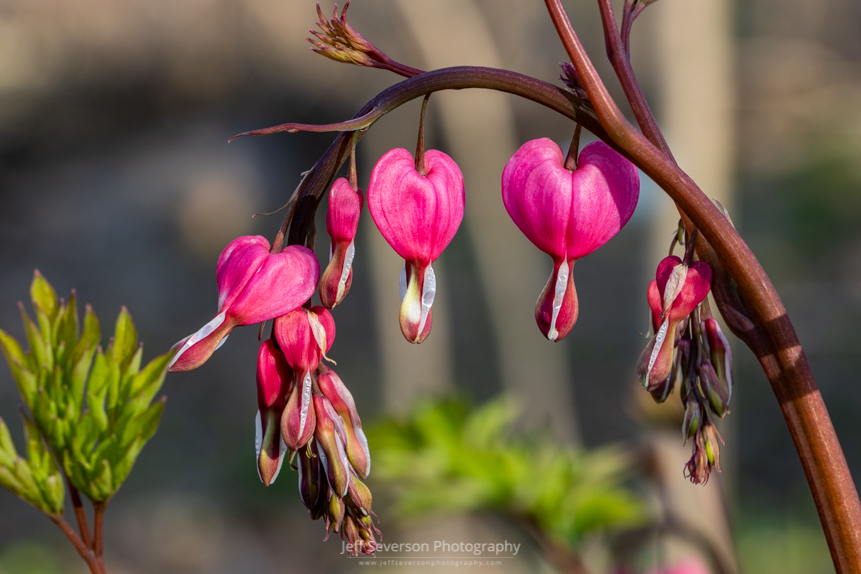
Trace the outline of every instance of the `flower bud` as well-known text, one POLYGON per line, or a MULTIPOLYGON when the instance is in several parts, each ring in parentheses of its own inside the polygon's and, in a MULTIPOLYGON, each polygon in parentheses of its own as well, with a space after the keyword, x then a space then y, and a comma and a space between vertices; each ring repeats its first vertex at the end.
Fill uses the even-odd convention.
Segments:
POLYGON ((327 511, 327 527, 336 533, 340 531, 345 516, 346 506, 344 500, 340 497, 336 496, 330 489, 329 494, 329 501, 327 511))
POLYGON ((283 464, 286 447, 279 431, 280 423, 292 377, 292 373, 283 355, 274 340, 269 339, 262 343, 258 355, 257 378, 258 411, 256 421, 256 453, 258 473, 263 483, 267 486, 275 480, 283 464))
POLYGON ((281 419, 281 432, 284 443, 290 450, 300 450, 305 446, 313 435, 316 424, 316 414, 312 404, 312 388, 313 382, 310 373, 305 373, 302 379, 296 381, 293 385, 281 419))
POLYGON ((731 348, 728 340, 722 331, 717 321, 713 318, 709 317, 702 322, 703 327, 708 345, 711 364, 718 379, 722 390, 722 394, 726 399, 726 404, 728 404, 731 397, 733 385, 732 364, 732 357, 731 348))
POLYGON ((370 515, 372 503, 372 495, 370 490, 365 483, 361 481, 355 474, 351 479, 348 489, 348 494, 346 498, 349 506, 360 516, 365 516, 370 515))
POLYGON ((729 390, 718 377, 711 363, 707 362, 703 362, 698 369, 699 378, 703 388, 703 393, 708 400, 712 411, 720 418, 723 418, 729 411, 728 405, 729 401, 729 390))
POLYGON ((314 434, 318 447, 318 453, 330 487, 339 498, 347 494, 350 478, 350 469, 344 446, 346 442, 346 436, 343 422, 328 400, 322 395, 316 393, 313 397, 316 414, 316 426, 314 434))
POLYGON ((328 505, 326 496, 329 490, 328 485, 322 471, 319 458, 315 453, 316 447, 312 446, 306 448, 302 448, 297 451, 300 496, 304 505, 308 508, 312 520, 317 520, 326 513, 328 505))
POLYGON ((711 269, 706 263, 699 261, 688 267, 677 256, 670 256, 660 262, 656 275, 656 280, 662 303, 661 325, 640 356, 637 366, 638 375, 645 389, 652 390, 660 386, 672 372, 677 328, 707 295, 710 288, 711 276, 711 269))
POLYGON ((702 416, 699 404, 695 401, 689 401, 687 405, 684 419, 682 427, 683 435, 685 442, 689 439, 694 437, 700 429, 701 420, 702 416))
POLYGON ((326 227, 331 239, 330 261, 321 278, 319 289, 320 298, 324 307, 331 309, 340 303, 349 290, 352 282, 352 264, 355 252, 355 237, 364 199, 361 190, 354 191, 346 179, 340 178, 334 182, 329 194, 329 207, 326 219, 326 227))
POLYGON ((322 364, 318 370, 318 385, 321 392, 330 402, 343 421, 346 435, 346 450, 349 461, 359 477, 366 478, 370 471, 371 460, 369 448, 353 398, 349 391, 335 372, 322 364))

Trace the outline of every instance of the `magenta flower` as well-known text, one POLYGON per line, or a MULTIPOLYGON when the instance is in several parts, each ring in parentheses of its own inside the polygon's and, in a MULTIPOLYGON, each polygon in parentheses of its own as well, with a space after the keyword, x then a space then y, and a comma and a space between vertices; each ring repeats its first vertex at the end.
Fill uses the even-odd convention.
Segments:
POLYGON ((577 162, 578 168, 570 172, 564 165, 565 157, 561 149, 551 140, 544 138, 525 143, 507 163, 502 176, 502 193, 504 205, 513 221, 529 240, 553 259, 553 273, 536 303, 535 316, 540 330, 550 341, 559 341, 568 334, 576 321, 579 310, 571 269, 576 261, 601 247, 625 225, 633 213, 638 199, 639 180, 636 168, 626 159, 602 142, 594 142, 584 147, 577 162))
POLYGON ((179 349, 170 364, 170 372, 188 371, 198 367, 206 361, 236 326, 255 324, 283 315, 299 307, 313 295, 319 275, 319 265, 312 251, 302 246, 288 246, 281 253, 269 254, 270 244, 265 238, 258 236, 239 237, 229 244, 222 253, 217 264, 218 310, 217 316, 194 334, 176 344, 179 349))
POLYGON ((281 436, 280 423, 292 377, 292 372, 283 354, 274 340, 268 339, 262 343, 258 354, 257 373, 257 385, 258 411, 256 419, 256 439, 255 443, 258 473, 266 487, 276 479, 283 463, 286 446, 281 436))
POLYGON ((309 310, 302 308, 277 318, 274 323, 274 331, 275 337, 285 357, 293 372, 293 382, 281 420, 282 438, 289 449, 297 450, 305 445, 313 435, 316 423, 315 410, 312 404, 312 375, 316 370, 325 354, 331 347, 335 337, 335 325, 331 314, 322 306, 316 306, 309 310))
MULTIPOLYGON (((672 372, 673 364, 673 355, 678 327, 705 298, 709 292, 712 273, 710 268, 706 263, 698 261, 687 267, 678 256, 671 256, 662 260, 657 267, 656 284, 661 303, 661 313, 658 318, 660 322, 655 334, 639 358, 637 369, 640 380, 646 389, 652 391, 665 382, 672 372)), ((654 317, 655 309, 650 285, 650 305, 654 317)))
POLYGON ((407 150, 399 148, 387 152, 373 168, 368 188, 368 205, 372 218, 385 239, 406 262, 400 279, 401 291, 400 327, 408 342, 420 343, 428 336, 432 322, 431 309, 436 289, 436 280, 432 265, 452 239, 463 218, 465 199, 462 173, 455 162, 444 153, 434 150, 426 151, 424 157, 425 175, 418 173, 412 154, 407 150))
POLYGON ((326 227, 331 239, 330 260, 321 278, 319 292, 322 305, 330 310, 340 303, 349 290, 352 282, 352 264, 355 252, 355 245, 354 241, 364 200, 362 190, 354 190, 345 178, 339 178, 333 184, 329 194, 329 207, 326 219, 326 227))

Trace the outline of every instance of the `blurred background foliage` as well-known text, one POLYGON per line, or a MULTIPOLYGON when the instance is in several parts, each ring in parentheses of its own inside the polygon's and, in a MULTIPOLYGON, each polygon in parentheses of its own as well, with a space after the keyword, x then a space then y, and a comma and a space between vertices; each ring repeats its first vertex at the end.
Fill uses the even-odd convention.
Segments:
MULTIPOLYGON (((221 249, 239 234, 275 235, 281 216, 250 218, 280 207, 332 137, 325 134, 289 134, 225 143, 235 133, 290 120, 321 123, 344 119, 397 77, 322 60, 303 41, 315 18, 313 3, 302 0, 127 0, 6 0, 0 9, 0 327, 22 340, 16 302, 24 297, 36 266, 64 293, 73 287, 107 317, 125 305, 134 311, 139 336, 156 355, 209 319, 215 306, 214 264, 221 249)), ((668 201, 645 180, 638 212, 618 237, 576 267, 581 316, 571 336, 556 346, 541 344, 530 311, 547 275, 523 265, 541 257, 503 216, 497 230, 479 217, 497 205, 500 168, 516 146, 533 137, 570 138, 571 126, 529 103, 505 99, 513 146, 500 150, 473 143, 470 154, 457 153, 459 136, 492 132, 502 121, 458 128, 445 106, 498 111, 496 99, 468 108, 473 93, 435 95, 429 110, 429 145, 451 153, 464 169, 468 197, 465 224, 440 261, 434 335, 416 351, 403 342, 394 321, 398 262, 365 217, 360 228, 352 292, 335 314, 339 334, 331 353, 365 420, 404 415, 418 399, 457 390, 477 401, 512 392, 526 419, 543 424, 560 449, 649 444, 657 431, 630 413, 634 363, 644 343, 646 285, 658 259, 656 220, 668 201), (510 365, 528 362, 532 340, 544 356, 522 373, 510 365), (529 294, 505 307, 505 289, 529 294)), ((696 118, 715 120, 728 134, 689 120, 693 134, 669 136, 679 161, 703 182, 689 153, 700 141, 726 138, 728 158, 721 171, 732 194, 731 215, 778 287, 808 354, 854 475, 861 475, 857 350, 861 344, 861 194, 861 9, 855 0, 747 0, 743 2, 662 0, 646 11, 634 28, 634 65, 663 126, 692 99, 667 99, 672 55, 690 56, 698 70, 716 70, 719 57, 698 42, 707 30, 679 23, 673 30, 693 33, 669 49, 663 21, 691 7, 731 6, 725 42, 731 76, 717 85, 692 81, 719 99, 696 118)), ((310 524, 296 494, 295 475, 285 471, 271 489, 261 487, 252 464, 256 330, 238 330, 203 370, 166 378, 163 421, 107 515, 107 559, 110 572, 334 572, 349 569, 334 538, 322 544, 323 525, 310 524)), ((724 493, 743 572, 829 572, 827 551, 801 469, 772 393, 752 354, 737 346, 733 411, 721 428, 729 443, 722 456, 723 473, 703 489, 677 488, 678 493, 724 493)), ((564 55, 541 4, 514 0, 356 1, 349 15, 354 26, 400 62, 422 67, 459 64, 499 65, 554 82, 564 55), (430 52, 422 28, 444 45, 430 52)), ((0 572, 78 572, 61 533, 9 493, 0 490, 0 572)), ((479 519, 440 518, 432 524, 403 526, 382 479, 370 474, 386 541, 435 540, 440 530, 460 540, 528 540, 484 512, 479 519)), ((415 143, 417 108, 413 104, 382 119, 359 146, 360 184, 384 149, 415 143)), ((565 2, 586 46, 615 95, 593 0, 565 2)), ((15 421, 20 400, 10 373, 0 368, 0 417, 15 421)), ((549 567, 533 545, 505 567, 512 572, 546 571, 549 567)), ((666 448, 687 459, 676 427, 666 448)), ((328 243, 321 232, 317 251, 324 259, 328 243)), ((680 479, 681 467, 670 465, 667 476, 680 479)), ((13 438, 20 449, 25 437, 13 428, 13 438)))
POLYGON ((406 420, 381 420, 370 430, 369 439, 376 447, 376 474, 396 491, 396 511, 407 519, 425 520, 439 513, 490 511, 536 526, 548 536, 577 549, 587 535, 602 531, 611 531, 640 526, 647 521, 647 510, 641 497, 624 487, 622 483, 631 466, 625 452, 617 448, 605 448, 586 451, 562 447, 549 438, 546 432, 523 436, 512 428, 518 411, 511 399, 504 397, 474 408, 464 400, 452 399, 418 405, 406 420))

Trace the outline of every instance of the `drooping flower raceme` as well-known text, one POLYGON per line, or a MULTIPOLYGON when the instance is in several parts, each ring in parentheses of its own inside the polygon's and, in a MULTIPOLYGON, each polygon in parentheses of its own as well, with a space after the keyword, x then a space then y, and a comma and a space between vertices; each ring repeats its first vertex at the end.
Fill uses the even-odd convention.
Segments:
POLYGON ((594 251, 611 239, 629 220, 636 206, 639 192, 639 180, 636 168, 627 160, 603 142, 594 142, 584 147, 578 158, 577 169, 570 171, 564 165, 565 157, 559 146, 549 139, 542 138, 525 143, 509 160, 502 174, 502 196, 505 207, 513 221, 529 240, 553 259, 553 273, 535 305, 535 317, 540 330, 550 341, 559 341, 568 334, 576 321, 579 310, 571 269, 576 261, 594 251))
POLYGON ((170 371, 179 372, 191 370, 203 364, 236 326, 255 324, 281 316, 297 308, 310 298, 316 289, 319 272, 319 265, 312 251, 303 246, 287 246, 281 253, 271 254, 269 241, 260 236, 246 236, 237 238, 226 247, 219 258, 216 271, 218 290, 218 315, 197 332, 176 344, 179 349, 170 364, 170 371))
POLYGON ((320 299, 324 307, 331 309, 340 303, 349 290, 352 282, 352 265, 355 252, 355 238, 364 199, 361 189, 354 190, 346 178, 339 178, 334 183, 329 193, 329 207, 326 218, 326 227, 331 240, 329 263, 322 275, 319 288, 320 299))
MULTIPOLYGON (((712 271, 705 262, 698 261, 689 266, 676 256, 671 256, 664 259, 659 263, 656 274, 656 287, 661 301, 660 325, 656 327, 656 332, 641 355, 637 367, 638 375, 643 386, 648 390, 656 390, 672 375, 674 352, 678 327, 706 297, 710 289, 712 271)), ((652 290, 650 286, 650 304, 654 318, 656 309, 654 305, 652 290)))
POLYGON ((432 322, 431 307, 436 293, 436 278, 432 265, 452 239, 463 218, 465 199, 462 173, 454 161, 447 155, 435 149, 424 153, 425 175, 420 174, 416 169, 412 153, 399 147, 384 154, 373 169, 368 188, 368 206, 373 220, 387 242, 406 262, 400 279, 401 292, 400 327, 405 338, 411 343, 421 343, 428 335, 432 322))

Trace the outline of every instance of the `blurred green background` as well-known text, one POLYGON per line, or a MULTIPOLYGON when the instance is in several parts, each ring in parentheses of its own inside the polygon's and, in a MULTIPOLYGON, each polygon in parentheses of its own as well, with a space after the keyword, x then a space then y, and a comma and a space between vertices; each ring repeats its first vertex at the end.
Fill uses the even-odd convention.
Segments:
MULTIPOLYGON (((0 326, 21 339, 16 301, 24 300, 35 267, 63 294, 73 288, 105 318, 128 306, 151 359, 210 319, 215 308, 214 262, 223 247, 238 234, 275 235, 282 216, 249 217, 279 208, 333 137, 328 134, 284 134, 225 143, 235 133, 288 121, 329 122, 346 119, 397 76, 337 64, 311 53, 304 39, 315 18, 313 3, 302 0, 126 0, 5 0, 0 12, 0 326)), ((540 340, 531 309, 549 273, 549 260, 517 233, 498 202, 500 169, 516 147, 533 137, 570 138, 572 126, 537 106, 507 97, 458 92, 436 95, 429 104, 429 146, 449 152, 463 168, 468 196, 465 223, 435 268, 441 283, 432 336, 417 350, 403 341, 396 326, 398 261, 365 215, 358 235, 352 292, 334 314, 339 332, 331 354, 366 423, 405 416, 425 398, 459 392, 477 405, 504 392, 522 413, 517 432, 538 433, 565 449, 661 445, 663 461, 690 456, 676 433, 664 437, 636 408, 634 366, 647 324, 645 289, 675 221, 663 192, 644 179, 639 210, 621 234, 574 269, 582 313, 572 334, 556 346, 540 340)), ((713 196, 719 196, 775 283, 801 338, 855 477, 861 472, 861 446, 857 423, 861 394, 857 380, 861 294, 861 6, 856 0, 749 0, 742 2, 662 0, 644 12, 633 33, 634 66, 680 163, 713 196)), ((297 496, 296 475, 285 469, 273 487, 261 486, 253 464, 256 329, 238 330, 206 366, 190 374, 168 375, 163 392, 169 397, 159 430, 107 512, 108 571, 190 573, 353 572, 336 539, 322 543, 323 525, 310 522, 297 496)), ((723 473, 702 489, 681 482, 681 463, 667 480, 715 529, 745 573, 832 573, 826 546, 798 460, 770 388, 750 352, 736 344, 736 385, 731 414, 724 422, 723 473)), ((564 54, 541 3, 516 0, 356 1, 349 12, 353 25, 393 58, 416 67, 468 64, 503 66, 554 82, 564 54)), ((483 506, 478 518, 442 517, 416 524, 401 516, 396 487, 371 472, 385 542, 436 540, 440 532, 466 540, 517 540, 526 550, 503 567, 512 572, 552 571, 527 532, 483 506)), ((0 494, 0 573, 77 573, 83 566, 56 527, 3 490, 0 494)), ((416 101, 380 120, 358 148, 360 186, 365 186, 372 163, 389 147, 414 147, 418 108, 416 101)), ((615 95, 620 93, 606 62, 596 6, 589 0, 566 1, 577 31, 615 95)), ((0 416, 14 422, 19 400, 7 369, 0 367, 0 416)), ((626 482, 653 508, 655 493, 626 482)), ((321 230, 316 251, 324 259, 328 240, 321 230)), ((386 450, 384 435, 371 440, 371 450, 386 450)))

